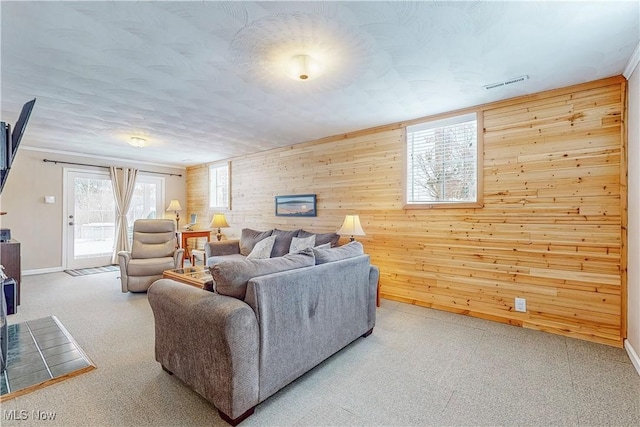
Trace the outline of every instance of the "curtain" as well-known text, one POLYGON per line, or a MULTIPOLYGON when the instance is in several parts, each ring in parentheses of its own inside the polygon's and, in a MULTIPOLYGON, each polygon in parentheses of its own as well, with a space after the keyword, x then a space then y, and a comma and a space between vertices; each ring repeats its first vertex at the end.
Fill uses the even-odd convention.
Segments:
POLYGON ((114 167, 110 167, 110 173, 115 201, 116 207, 116 217, 114 249, 112 256, 112 264, 118 264, 118 251, 130 251, 128 235, 128 223, 126 215, 129 209, 135 187, 135 183, 138 170, 131 168, 123 168, 121 173, 114 167))

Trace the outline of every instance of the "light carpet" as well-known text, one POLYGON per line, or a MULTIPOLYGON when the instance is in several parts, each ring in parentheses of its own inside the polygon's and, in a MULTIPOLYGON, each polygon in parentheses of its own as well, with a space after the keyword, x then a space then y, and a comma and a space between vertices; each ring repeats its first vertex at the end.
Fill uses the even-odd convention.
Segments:
MULTIPOLYGON (((640 426, 640 378, 622 349, 391 301, 383 299, 377 313, 376 327, 370 337, 358 340, 258 406, 254 415, 240 425, 245 426, 434 426, 504 425, 513 426, 640 426)), ((55 419, 46 422, 46 426, 226 426, 213 406, 174 377, 167 374, 154 359, 154 323, 146 294, 121 294, 117 272, 72 278, 62 272, 22 278, 22 303, 18 313, 9 317, 10 324, 55 313, 99 368, 75 378, 3 403, 2 410, 48 411, 56 413, 55 419)), ((44 426, 43 422, 30 418, 26 420, 2 420, 2 426, 44 426)))

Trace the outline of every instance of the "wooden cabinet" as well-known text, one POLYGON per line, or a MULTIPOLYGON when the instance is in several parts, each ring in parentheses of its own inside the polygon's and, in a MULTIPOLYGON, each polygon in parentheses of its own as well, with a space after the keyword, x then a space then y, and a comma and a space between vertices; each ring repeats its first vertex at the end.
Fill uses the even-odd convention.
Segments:
POLYGON ((21 251, 20 242, 12 240, 0 242, 0 264, 4 266, 4 271, 7 276, 16 280, 16 296, 17 304, 20 305, 21 265, 21 251))

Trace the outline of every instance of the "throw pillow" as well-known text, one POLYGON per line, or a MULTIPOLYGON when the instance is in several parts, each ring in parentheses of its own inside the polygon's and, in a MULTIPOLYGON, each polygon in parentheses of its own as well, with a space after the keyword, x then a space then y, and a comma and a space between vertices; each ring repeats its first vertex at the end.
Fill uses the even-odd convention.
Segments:
POLYGON ((312 249, 307 249, 295 254, 288 254, 282 257, 263 259, 252 259, 224 261, 215 265, 210 268, 212 276, 215 281, 215 291, 220 294, 233 297, 240 299, 244 299, 246 294, 247 282, 255 277, 315 265, 315 260, 312 249))
POLYGON ((362 243, 354 241, 339 247, 335 248, 324 249, 312 248, 316 259, 316 264, 322 264, 354 257, 364 254, 362 243))
POLYGON ((292 239, 292 238, 297 236, 300 230, 287 231, 276 229, 274 229, 272 235, 276 236, 276 241, 272 250, 271 257, 279 257, 287 254, 289 251, 292 239))
POLYGON ((271 253, 277 236, 270 236, 256 243, 252 250, 247 257, 249 259, 262 259, 271 258, 271 253))
POLYGON ((338 246, 338 242, 340 238, 340 235, 335 233, 311 233, 301 229, 297 236, 298 237, 308 237, 314 234, 316 235, 316 240, 315 244, 320 245, 328 243, 331 243, 331 247, 335 247, 338 246))
POLYGON ((323 244, 315 246, 316 249, 327 249, 331 248, 331 243, 326 243, 324 244, 323 244))
POLYGON ((272 230, 262 232, 246 228, 242 230, 239 244, 240 248, 240 253, 245 256, 248 256, 251 252, 256 243, 272 235, 272 230))
POLYGON ((315 243, 315 235, 303 238, 293 237, 291 243, 289 250, 289 253, 294 253, 299 252, 305 249, 314 247, 315 243))

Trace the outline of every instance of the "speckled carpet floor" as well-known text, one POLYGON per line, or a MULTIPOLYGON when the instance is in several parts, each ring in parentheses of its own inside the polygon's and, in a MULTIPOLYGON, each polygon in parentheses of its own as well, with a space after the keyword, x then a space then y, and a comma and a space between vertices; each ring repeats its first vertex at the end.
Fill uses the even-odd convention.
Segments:
MULTIPOLYGON (((376 326, 371 336, 358 340, 259 405, 256 410, 241 426, 579 426, 640 426, 640 378, 624 350, 550 334, 391 301, 383 299, 377 313, 376 326)), ((61 272, 23 277, 21 303, 18 313, 8 318, 10 324, 55 314, 99 369, 2 403, 2 414, 26 412, 28 420, 1 420, 2 426, 90 426, 226 426, 213 406, 174 377, 164 372, 154 358, 154 322, 146 294, 121 293, 117 272, 76 277, 61 272), (55 419, 37 420, 32 414, 55 414, 55 419)))

